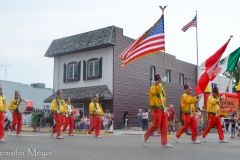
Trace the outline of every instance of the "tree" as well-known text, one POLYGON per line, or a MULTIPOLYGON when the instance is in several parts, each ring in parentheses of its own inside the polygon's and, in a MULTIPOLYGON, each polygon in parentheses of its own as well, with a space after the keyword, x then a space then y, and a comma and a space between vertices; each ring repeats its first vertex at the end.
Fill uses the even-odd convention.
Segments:
MULTIPOLYGON (((232 82, 233 86, 232 90, 235 94, 236 92, 236 88, 240 79, 240 61, 238 61, 238 63, 234 71, 233 71, 233 75, 232 82)), ((225 72, 222 74, 228 78, 230 78, 230 77, 232 73, 232 72, 225 72)))

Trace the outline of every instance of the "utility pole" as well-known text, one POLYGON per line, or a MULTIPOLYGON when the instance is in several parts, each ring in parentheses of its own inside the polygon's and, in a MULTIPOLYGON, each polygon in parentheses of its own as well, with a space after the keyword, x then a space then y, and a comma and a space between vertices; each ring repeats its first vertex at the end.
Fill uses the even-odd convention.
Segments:
POLYGON ((12 66, 14 65, 10 65, 0 64, 0 66, 4 68, 5 70, 5 79, 6 81, 7 72, 7 68, 11 67, 12 66))

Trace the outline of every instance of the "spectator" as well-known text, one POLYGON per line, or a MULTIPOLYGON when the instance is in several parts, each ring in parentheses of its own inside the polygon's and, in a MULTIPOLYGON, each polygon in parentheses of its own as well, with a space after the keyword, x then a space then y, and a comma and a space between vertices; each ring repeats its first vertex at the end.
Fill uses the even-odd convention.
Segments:
POLYGON ((173 106, 172 103, 169 107, 168 112, 168 116, 169 114, 168 119, 168 128, 169 134, 176 132, 175 131, 175 124, 176 112, 174 108, 173 110, 173 106))
POLYGON ((91 123, 90 120, 91 119, 88 119, 87 115, 84 121, 85 123, 84 128, 86 132, 89 128, 91 123))
POLYGON ((111 115, 109 127, 109 132, 112 133, 113 133, 114 128, 113 130, 114 120, 114 114, 112 113, 111 115))
POLYGON ((138 131, 142 131, 142 117, 143 119, 142 111, 140 108, 139 111, 137 115, 138 131))
POLYGON ((45 113, 46 125, 47 128, 50 128, 50 119, 51 121, 50 117, 51 119, 51 114, 49 109, 47 109, 45 113))
POLYGON ((196 115, 198 127, 198 135, 201 136, 203 129, 203 124, 202 120, 203 116, 202 115, 199 106, 197 109, 196 115))
MULTIPOLYGON (((108 123, 105 127, 104 125, 105 131, 106 132, 108 132, 108 130, 110 127, 110 125, 111 115, 109 110, 106 110, 106 113, 104 114, 108 120, 108 123)), ((103 115, 103 119, 104 121, 104 117, 103 115)), ((103 123, 104 123, 104 122, 103 121, 103 123)))
POLYGON ((231 128, 231 136, 232 134, 231 138, 235 138, 235 132, 236 122, 236 118, 235 120, 234 115, 232 115, 230 120, 231 128))
POLYGON ((36 132, 36 126, 38 115, 35 110, 32 114, 32 119, 31 117, 32 122, 33 132, 36 132))
POLYGON ((105 131, 105 133, 108 133, 108 130, 109 120, 106 114, 103 116, 103 124, 105 131))
POLYGON ((123 123, 125 127, 124 130, 126 131, 127 130, 128 116, 129 113, 128 112, 126 107, 124 110, 123 121, 123 123))
POLYGON ((42 116, 41 111, 39 111, 37 117, 37 131, 40 132, 40 129, 42 121, 42 116))
POLYGON ((142 129, 144 130, 148 130, 148 112, 146 108, 142 114, 143 118, 142 124, 143 122, 143 126, 142 129))

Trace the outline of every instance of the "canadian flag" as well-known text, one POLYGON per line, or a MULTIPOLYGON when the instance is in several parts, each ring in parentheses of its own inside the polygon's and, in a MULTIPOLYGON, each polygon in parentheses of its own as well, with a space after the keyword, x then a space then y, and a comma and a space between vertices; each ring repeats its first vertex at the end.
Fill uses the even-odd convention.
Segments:
POLYGON ((196 86, 196 95, 202 94, 207 86, 209 82, 210 81, 214 80, 214 79, 217 75, 221 69, 221 68, 218 67, 218 64, 224 52, 227 47, 229 42, 230 42, 231 38, 221 47, 221 48, 204 62, 200 65, 200 77, 196 86))

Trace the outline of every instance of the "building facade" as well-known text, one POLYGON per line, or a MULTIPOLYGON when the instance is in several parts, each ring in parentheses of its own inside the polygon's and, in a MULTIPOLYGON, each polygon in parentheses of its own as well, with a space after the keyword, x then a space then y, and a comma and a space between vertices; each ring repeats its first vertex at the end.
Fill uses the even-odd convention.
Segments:
MULTIPOLYGON (((70 97, 74 106, 84 113, 82 114, 89 116, 89 108, 88 106, 91 101, 91 97, 96 93, 99 94, 101 104, 104 110, 108 109, 115 114, 115 120, 118 124, 121 121, 120 116, 122 116, 124 112, 124 108, 128 109, 130 120, 135 124, 137 123, 136 116, 138 109, 149 109, 149 88, 153 79, 154 75, 158 73, 164 76, 164 53, 160 52, 155 54, 149 55, 130 64, 122 69, 120 69, 121 63, 118 57, 123 51, 127 47, 135 40, 124 35, 123 34, 123 29, 113 26, 108 27, 88 32, 59 39, 53 41, 44 56, 54 58, 54 73, 53 77, 54 83, 54 90, 62 89, 64 99, 70 97)), ((186 83, 189 83, 192 87, 194 94, 195 92, 196 76, 196 65, 195 65, 179 60, 174 56, 166 53, 166 74, 168 78, 168 82, 166 86, 167 105, 173 104, 177 112, 177 118, 180 118, 180 100, 184 91, 182 86, 186 83)), ((43 101, 50 103, 56 96, 52 95, 43 101)))

